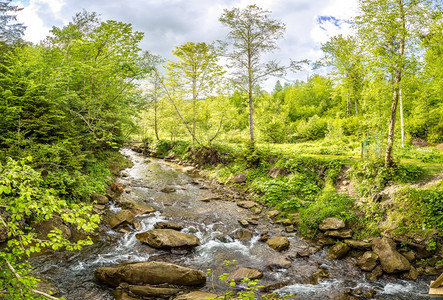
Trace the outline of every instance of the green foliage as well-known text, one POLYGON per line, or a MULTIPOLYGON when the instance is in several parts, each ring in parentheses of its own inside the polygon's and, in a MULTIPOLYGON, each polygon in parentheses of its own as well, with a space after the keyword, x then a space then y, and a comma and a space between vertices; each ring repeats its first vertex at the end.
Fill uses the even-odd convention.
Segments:
POLYGON ((363 196, 367 196, 378 192, 384 188, 393 178, 395 173, 395 169, 390 167, 386 167, 383 161, 379 160, 374 161, 363 161, 357 164, 352 171, 352 177, 355 183, 356 183, 355 187, 358 195, 363 196))
POLYGON ((355 200, 347 195, 338 193, 335 191, 327 191, 320 195, 317 200, 313 202, 308 206, 300 209, 300 231, 304 234, 308 234, 314 232, 318 229, 318 226, 323 219, 329 217, 338 217, 345 221, 355 218, 352 208, 355 200))
POLYGON ((92 244, 90 238, 76 242, 72 242, 64 237, 60 229, 55 228, 45 237, 37 236, 30 226, 31 223, 49 220, 58 215, 65 222, 85 232, 91 232, 98 227, 99 216, 91 213, 92 206, 81 205, 70 203, 58 197, 54 189, 44 187, 43 180, 38 172, 32 169, 28 164, 33 160, 29 157, 20 161, 9 158, 5 164, 0 164, 0 185, 1 205, 5 207, 5 211, 0 214, 0 225, 7 229, 9 239, 6 247, 0 251, 0 264, 5 271, 0 274, 0 293, 6 293, 6 299, 32 299, 33 291, 37 280, 28 274, 30 268, 25 260, 33 253, 37 253, 46 248, 54 250, 61 248, 71 251, 80 249, 84 245, 92 244))
POLYGON ((408 208, 408 213, 412 217, 407 219, 414 224, 415 228, 422 229, 424 228, 433 230, 435 229, 440 231, 443 230, 443 216, 442 212, 443 202, 443 190, 437 188, 419 189, 409 187, 398 191, 396 195, 399 202, 405 202, 408 208))
POLYGON ((426 176, 426 171, 422 167, 418 165, 406 164, 402 164, 398 166, 399 167, 395 170, 394 179, 395 181, 399 183, 414 183, 422 179, 426 176))
POLYGON ((327 123, 326 121, 321 119, 318 115, 313 115, 307 122, 303 120, 298 124, 297 129, 297 137, 308 140, 316 140, 325 136, 327 128, 327 123))
MULTIPOLYGON (((262 295, 259 290, 265 287, 260 284, 260 280, 252 280, 248 278, 244 278, 239 282, 235 282, 232 278, 228 280, 229 274, 227 273, 223 273, 218 276, 218 280, 225 283, 229 289, 225 291, 223 295, 215 298, 209 298, 213 300, 220 299, 239 299, 237 300, 272 299, 277 300, 290 299, 293 295, 285 295, 281 298, 276 295, 275 293, 262 295)), ((236 259, 232 261, 225 260, 222 264, 226 267, 237 263, 236 259)), ((206 273, 211 279, 209 280, 214 281, 214 274, 211 269, 207 269, 206 273)))

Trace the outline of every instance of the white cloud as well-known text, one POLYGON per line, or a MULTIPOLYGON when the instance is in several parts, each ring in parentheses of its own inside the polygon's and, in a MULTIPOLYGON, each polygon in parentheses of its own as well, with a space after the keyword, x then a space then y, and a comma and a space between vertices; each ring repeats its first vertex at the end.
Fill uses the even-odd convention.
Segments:
POLYGON ((25 8, 17 14, 17 20, 22 23, 27 27, 24 37, 25 40, 37 43, 44 39, 49 33, 49 31, 52 27, 54 25, 66 22, 65 18, 60 14, 61 10, 65 4, 65 1, 61 0, 32 0, 28 1, 17 1, 18 6, 25 8))

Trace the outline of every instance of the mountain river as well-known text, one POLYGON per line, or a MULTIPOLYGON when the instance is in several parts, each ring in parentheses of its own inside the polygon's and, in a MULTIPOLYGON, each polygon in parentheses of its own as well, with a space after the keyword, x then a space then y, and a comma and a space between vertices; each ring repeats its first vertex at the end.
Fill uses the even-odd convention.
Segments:
MULTIPOLYGON (((292 294, 292 299, 338 299, 347 293, 362 299, 371 291, 373 299, 427 299, 429 279, 420 277, 415 281, 408 281, 388 276, 384 276, 373 282, 367 280, 363 271, 355 266, 355 259, 350 257, 340 260, 327 260, 325 248, 303 258, 296 254, 316 247, 293 233, 287 233, 281 225, 273 224, 271 219, 264 213, 255 218, 257 224, 246 228, 253 233, 252 238, 241 240, 235 239, 235 233, 242 228, 238 220, 248 218, 251 214, 248 210, 238 207, 233 199, 224 199, 224 195, 207 180, 184 173, 184 167, 165 161, 146 157, 127 149, 122 152, 134 162, 133 166, 125 170, 126 176, 116 180, 126 186, 125 190, 120 196, 125 201, 148 204, 156 209, 155 213, 135 217, 139 226, 125 233, 110 230, 102 234, 93 244, 76 253, 64 252, 40 256, 30 261, 36 268, 36 272, 56 285, 65 299, 113 299, 112 289, 97 282, 94 278, 94 271, 97 267, 114 265, 125 262, 152 261, 166 261, 206 272, 210 268, 215 276, 208 276, 207 284, 200 289, 204 291, 215 291, 221 295, 227 288, 224 283, 218 280, 218 275, 231 272, 240 266, 258 269, 265 273, 260 283, 279 295, 292 294), (195 234, 201 241, 201 245, 186 253, 153 249, 137 240, 134 234, 151 229, 159 220, 184 226, 183 232, 195 234), (265 243, 259 241, 260 234, 267 231, 271 237, 285 235, 290 239, 290 248, 282 253, 273 250, 265 243), (312 284, 312 274, 322 269, 331 276, 312 284), (289 257, 291 261, 290 267, 285 269, 275 268, 275 261, 289 257), (166 187, 174 188, 174 192, 167 193, 160 191, 166 187), (226 261, 237 261, 227 266, 222 262, 226 261), (200 200, 205 198, 213 198, 208 203, 200 200)), ((111 203, 109 209, 117 212, 120 208, 111 203)))

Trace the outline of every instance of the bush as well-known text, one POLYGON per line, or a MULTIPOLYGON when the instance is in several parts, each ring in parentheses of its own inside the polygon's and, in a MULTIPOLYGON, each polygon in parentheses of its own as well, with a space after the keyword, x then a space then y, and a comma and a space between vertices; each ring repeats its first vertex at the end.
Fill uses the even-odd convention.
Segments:
POLYGON ((299 228, 302 233, 309 236, 309 231, 316 231, 321 221, 328 217, 338 217, 345 221, 355 218, 352 208, 355 200, 347 195, 338 193, 335 191, 326 191, 315 201, 311 202, 309 206, 300 209, 300 224, 299 228))
POLYGON ((351 174, 355 183, 355 187, 357 192, 359 196, 367 196, 373 194, 382 190, 394 177, 396 166, 394 163, 394 167, 390 168, 385 166, 383 161, 379 160, 372 161, 364 161, 357 164, 354 168, 351 174))
POLYGON ((320 118, 318 115, 314 115, 307 121, 309 122, 301 121, 297 127, 297 136, 300 138, 308 140, 316 140, 325 137, 328 125, 326 121, 325 120, 320 118))

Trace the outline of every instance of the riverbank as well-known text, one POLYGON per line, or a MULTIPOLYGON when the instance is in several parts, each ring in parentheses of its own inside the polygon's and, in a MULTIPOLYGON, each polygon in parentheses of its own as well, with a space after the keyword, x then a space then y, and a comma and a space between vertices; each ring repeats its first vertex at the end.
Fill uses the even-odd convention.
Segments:
POLYGON ((256 149, 252 151, 247 149, 223 147, 202 148, 192 153, 185 142, 169 143, 163 141, 149 145, 136 145, 137 150, 178 163, 196 167, 202 175, 220 184, 233 186, 277 216, 275 221, 287 225, 286 231, 296 231, 306 237, 332 244, 345 244, 347 239, 370 243, 376 238, 386 238, 396 243, 394 248, 411 262, 413 267, 408 269, 412 274, 403 277, 413 279, 420 274, 438 276, 443 270, 442 238, 441 231, 442 227, 441 210, 443 203, 442 170, 428 174, 424 169, 414 165, 400 165, 392 172, 369 162, 360 162, 346 159, 293 156, 270 149, 256 149), (338 218, 345 222, 347 232, 332 233, 319 229, 320 222, 329 217, 338 218))

